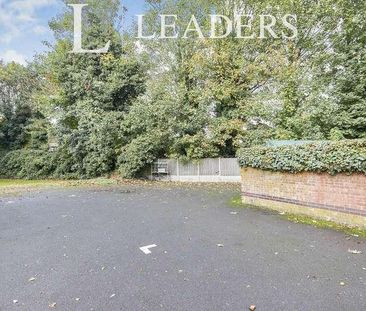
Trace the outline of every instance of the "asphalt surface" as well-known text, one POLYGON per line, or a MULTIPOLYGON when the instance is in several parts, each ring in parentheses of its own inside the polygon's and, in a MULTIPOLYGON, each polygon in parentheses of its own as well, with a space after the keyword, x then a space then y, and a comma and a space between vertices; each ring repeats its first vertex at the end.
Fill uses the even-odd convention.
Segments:
POLYGON ((252 304, 257 305, 257 311, 366 310, 366 240, 341 233, 288 222, 277 215, 250 209, 237 209, 230 206, 227 201, 238 192, 237 187, 221 186, 131 186, 103 188, 45 190, 11 198, 0 198, 0 310, 25 310, 29 311, 60 310, 153 311, 157 310, 176 311, 244 311, 252 304), (139 247, 156 244, 147 256, 139 247), (362 250, 363 254, 352 254, 348 250, 362 250))

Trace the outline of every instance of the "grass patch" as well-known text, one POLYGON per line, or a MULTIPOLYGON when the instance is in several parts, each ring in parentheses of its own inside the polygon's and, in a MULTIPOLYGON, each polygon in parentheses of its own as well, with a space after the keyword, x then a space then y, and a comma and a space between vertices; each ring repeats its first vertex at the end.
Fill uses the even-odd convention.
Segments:
POLYGON ((80 187, 111 187, 121 185, 139 185, 144 183, 138 180, 127 180, 114 178, 100 177, 100 178, 80 180, 54 180, 50 179, 40 180, 9 179, 0 179, 0 196, 12 195, 11 196, 17 195, 37 189, 53 188, 80 187))
POLYGON ((50 179, 40 180, 35 180, 13 179, 0 179, 0 189, 17 187, 20 188, 34 187, 61 186, 85 186, 90 185, 105 186, 114 185, 118 184, 118 181, 114 179, 104 178, 95 178, 97 179, 81 180, 54 180, 50 179))
POLYGON ((20 195, 21 193, 29 191, 40 188, 55 187, 61 187, 67 184, 66 182, 58 180, 33 180, 11 179, 0 179, 0 196, 5 195, 20 195))
POLYGON ((298 223, 305 224, 313 226, 317 228, 328 229, 330 229, 346 233, 348 235, 349 235, 366 238, 366 229, 356 228, 350 227, 330 221, 318 219, 316 219, 312 217, 303 215, 285 214, 286 215, 281 215, 282 217, 295 223, 298 223))
POLYGON ((278 215, 282 218, 292 222, 301 224, 310 225, 317 228, 324 229, 329 229, 345 233, 345 234, 354 236, 359 237, 366 238, 366 229, 361 228, 351 227, 330 221, 318 219, 310 216, 285 213, 279 213, 278 211, 262 207, 247 205, 242 203, 241 195, 239 194, 230 200, 229 205, 234 208, 248 208, 257 210, 268 211, 272 212, 274 215, 278 215))
POLYGON ((61 181, 49 180, 30 180, 12 179, 0 179, 0 188, 16 187, 37 186, 44 186, 60 184, 62 183, 61 181))
POLYGON ((229 204, 231 207, 242 208, 247 208, 248 206, 242 203, 242 199, 240 194, 235 195, 234 197, 230 199, 229 204))

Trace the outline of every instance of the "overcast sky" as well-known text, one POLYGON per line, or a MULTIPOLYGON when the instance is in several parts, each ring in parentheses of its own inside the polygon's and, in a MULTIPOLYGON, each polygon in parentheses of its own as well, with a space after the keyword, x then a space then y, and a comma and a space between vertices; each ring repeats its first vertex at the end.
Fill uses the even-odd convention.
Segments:
MULTIPOLYGON (((60 13, 64 5, 61 0, 0 0, 0 58, 7 62, 13 61, 24 64, 36 54, 47 49, 42 43, 42 41, 52 41, 52 34, 48 27, 48 21, 53 17, 60 13)), ((143 14, 144 0, 123 0, 122 3, 128 10, 126 18, 129 24, 136 14, 143 14)))

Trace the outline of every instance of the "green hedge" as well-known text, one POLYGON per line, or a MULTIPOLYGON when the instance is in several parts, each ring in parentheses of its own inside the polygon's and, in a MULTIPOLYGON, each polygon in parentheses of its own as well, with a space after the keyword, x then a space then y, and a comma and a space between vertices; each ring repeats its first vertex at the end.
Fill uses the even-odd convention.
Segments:
POLYGON ((16 178, 33 179, 37 179, 49 177, 54 170, 55 166, 51 155, 47 151, 43 151, 22 149, 23 150, 18 150, 12 151, 0 157, 0 178, 16 178))
POLYGON ((339 173, 352 173, 357 172, 362 173, 366 173, 366 140, 346 140, 334 142, 322 142, 310 143, 302 145, 296 145, 276 147, 258 147, 241 149, 238 153, 239 162, 242 168, 250 167, 265 170, 289 172, 293 173, 306 172, 326 172, 333 175, 339 173))

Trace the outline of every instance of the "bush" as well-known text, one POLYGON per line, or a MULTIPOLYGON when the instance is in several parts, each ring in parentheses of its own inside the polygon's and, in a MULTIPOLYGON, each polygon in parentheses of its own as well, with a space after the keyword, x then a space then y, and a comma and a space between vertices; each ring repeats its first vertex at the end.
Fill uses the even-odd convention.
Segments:
POLYGON ((45 151, 33 150, 22 149, 9 152, 0 158, 0 176, 7 178, 15 178, 36 179, 49 177, 55 169, 52 155, 45 151))
POLYGON ((360 173, 366 173, 366 140, 345 140, 334 142, 324 142, 310 143, 302 145, 296 145, 276 147, 258 147, 242 149, 238 152, 238 156, 241 167, 251 167, 265 170, 291 172, 291 173, 308 172, 326 172, 330 174, 359 172, 360 173))
POLYGON ((118 160, 119 167, 119 171, 123 177, 127 178, 131 178, 138 177, 142 172, 149 164, 153 163, 155 159, 159 157, 164 149, 164 137, 156 133, 148 135, 141 136, 131 141, 131 143, 123 147, 122 152, 118 160))

